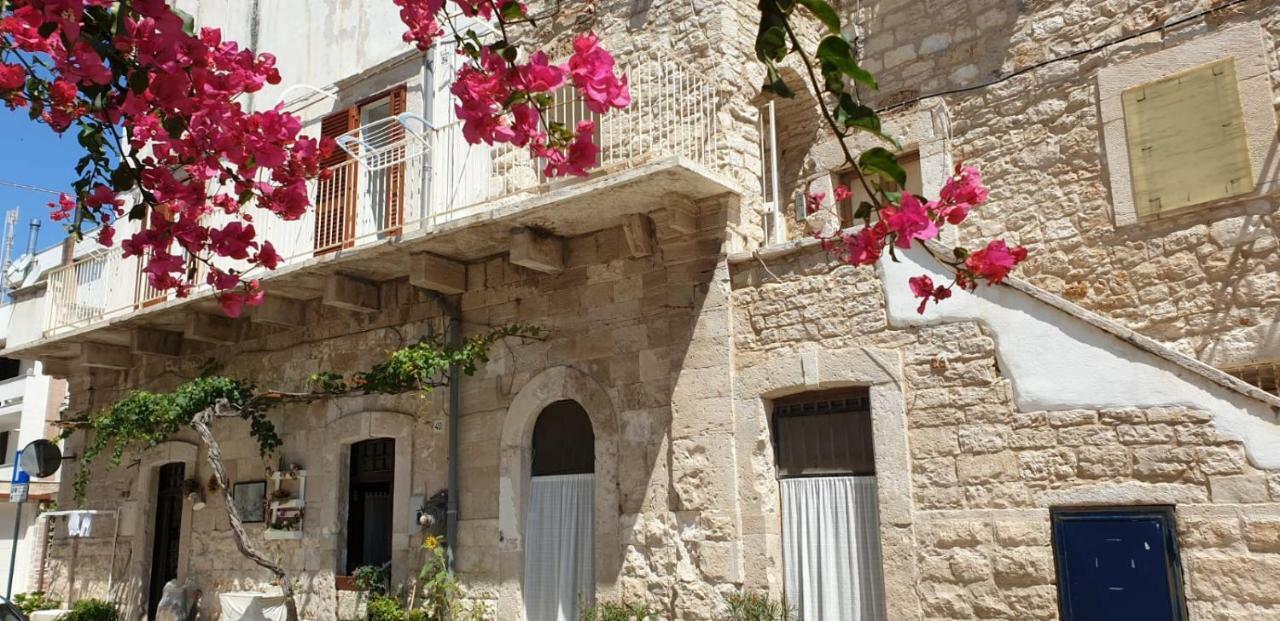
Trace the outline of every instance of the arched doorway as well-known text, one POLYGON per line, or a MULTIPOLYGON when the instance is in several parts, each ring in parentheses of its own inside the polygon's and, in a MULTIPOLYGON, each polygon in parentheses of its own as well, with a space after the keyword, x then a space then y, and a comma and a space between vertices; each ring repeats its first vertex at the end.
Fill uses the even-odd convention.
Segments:
POLYGON ((594 511, 595 436, 588 414, 576 401, 563 400, 549 404, 539 415, 534 426, 531 443, 532 453, 525 541, 524 604, 526 621, 577 621, 581 603, 594 603, 595 579, 594 511))

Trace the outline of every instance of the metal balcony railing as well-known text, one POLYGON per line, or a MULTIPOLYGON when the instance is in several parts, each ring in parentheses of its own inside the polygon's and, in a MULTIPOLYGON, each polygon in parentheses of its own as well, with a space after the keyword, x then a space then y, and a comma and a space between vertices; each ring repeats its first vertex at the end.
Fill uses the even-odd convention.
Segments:
MULTIPOLYGON (((411 231, 432 230, 456 219, 482 213, 494 207, 575 183, 575 179, 549 179, 543 174, 544 162, 532 158, 525 147, 470 145, 463 138, 459 121, 433 128, 411 113, 406 120, 393 117, 350 132, 342 147, 354 157, 331 168, 322 180, 311 181, 312 207, 299 220, 287 221, 251 206, 246 209, 261 240, 269 240, 287 264, 357 247, 411 231)), ((596 121, 596 138, 601 151, 592 176, 605 175, 675 156, 711 169, 723 167, 724 150, 718 126, 719 103, 714 88, 698 75, 677 63, 645 64, 627 72, 633 104, 600 117, 587 109, 570 85, 556 93, 550 117, 571 127, 584 118, 596 121)), ((151 288, 137 258, 124 258, 118 247, 96 253, 50 271, 45 336, 53 336, 127 314, 173 296, 151 288)), ((199 285, 194 293, 204 290, 202 265, 192 263, 199 285)), ((220 227, 233 217, 218 213, 210 224, 220 227)))

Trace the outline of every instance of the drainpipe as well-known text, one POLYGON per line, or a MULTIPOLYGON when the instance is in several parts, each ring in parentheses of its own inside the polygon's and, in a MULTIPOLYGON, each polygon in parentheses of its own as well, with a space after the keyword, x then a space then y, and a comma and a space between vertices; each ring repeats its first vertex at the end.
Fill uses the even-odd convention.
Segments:
MULTIPOLYGON (((453 573, 455 566, 460 492, 459 487, 459 425, 461 390, 460 383, 462 374, 460 365, 451 365, 449 372, 448 432, 446 528, 447 561, 449 571, 453 573)), ((460 305, 451 303, 442 295, 437 295, 437 300, 448 321, 447 342, 450 347, 460 347, 462 342, 460 305)))
POLYGON ((29 226, 29 232, 26 253, 33 258, 34 260, 38 243, 38 236, 41 225, 41 221, 38 219, 33 219, 29 226))

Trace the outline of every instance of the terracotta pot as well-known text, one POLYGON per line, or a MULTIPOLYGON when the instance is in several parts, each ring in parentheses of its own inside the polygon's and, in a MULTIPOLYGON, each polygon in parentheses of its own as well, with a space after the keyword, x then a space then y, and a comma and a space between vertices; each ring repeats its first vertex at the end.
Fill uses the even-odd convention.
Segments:
POLYGON ((335 589, 341 591, 357 591, 356 580, 355 576, 351 576, 335 575, 335 589))

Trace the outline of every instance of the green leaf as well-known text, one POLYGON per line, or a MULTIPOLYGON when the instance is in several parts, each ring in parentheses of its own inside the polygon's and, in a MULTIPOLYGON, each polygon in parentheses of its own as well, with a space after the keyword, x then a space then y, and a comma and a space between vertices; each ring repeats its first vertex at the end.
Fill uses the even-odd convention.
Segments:
POLYGON ((781 97, 789 98, 794 97, 795 94, 782 78, 775 65, 767 63, 768 75, 768 79, 762 88, 763 91, 772 93, 781 97))
POLYGON ((111 181, 112 189, 118 192, 123 192, 129 190, 134 186, 135 179, 133 170, 126 165, 122 164, 111 172, 111 181))
POLYGON ((148 72, 140 69, 130 74, 128 78, 128 88, 135 94, 141 95, 148 87, 150 82, 150 76, 148 72))
POLYGON ((854 56, 852 46, 843 35, 833 34, 825 37, 820 41, 816 53, 817 57, 824 66, 824 73, 828 72, 828 64, 830 69, 846 76, 873 89, 877 89, 878 87, 873 75, 861 67, 854 56))
POLYGON ((524 9, 520 2, 512 1, 508 1, 502 5, 500 13, 503 20, 509 22, 522 20, 525 16, 524 9))
POLYGON ((806 8, 818 19, 834 34, 840 34, 840 20, 837 13, 829 3, 824 0, 798 0, 799 3, 806 8))
POLYGON ((171 138, 178 139, 186 128, 186 119, 181 116, 174 115, 166 117, 162 122, 164 128, 171 138))
POLYGON ((842 93, 837 103, 835 114, 837 121, 848 128, 869 133, 892 145, 896 149, 900 148, 897 141, 882 131, 881 120, 878 115, 873 109, 858 102, 848 93, 842 93))
POLYGON ((762 20, 761 29, 756 40, 756 51, 758 59, 765 62, 774 61, 782 61, 789 51, 787 44, 785 29, 779 25, 766 26, 762 20))
POLYGON ((170 8, 183 22, 183 30, 187 35, 195 35, 195 20, 193 16, 171 5, 170 8))
POLYGON ((874 147, 861 154, 858 164, 863 173, 873 173, 895 182, 900 187, 905 187, 907 178, 905 170, 898 164, 895 154, 881 147, 874 147))
POLYGON ((861 201, 854 215, 854 219, 864 220, 868 219, 870 216, 874 207, 870 202, 865 201, 861 201))

